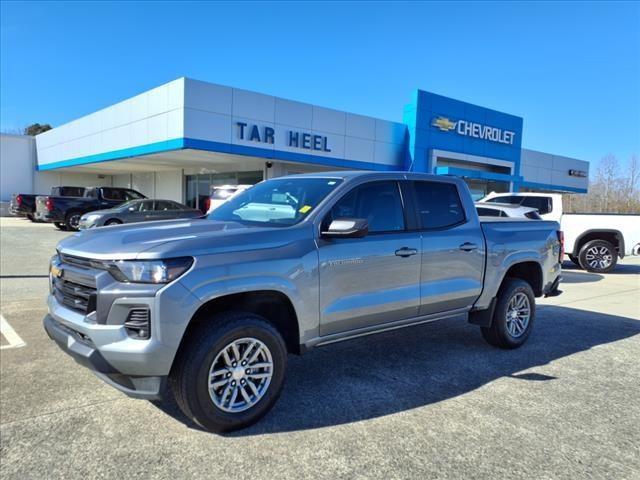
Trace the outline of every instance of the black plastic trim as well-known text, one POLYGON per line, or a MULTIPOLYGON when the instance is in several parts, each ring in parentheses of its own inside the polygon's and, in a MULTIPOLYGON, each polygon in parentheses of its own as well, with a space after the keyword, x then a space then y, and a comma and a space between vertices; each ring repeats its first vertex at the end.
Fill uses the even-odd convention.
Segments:
POLYGON ((82 338, 80 334, 56 321, 52 316, 47 314, 43 320, 44 329, 50 338, 55 341, 62 350, 73 358, 79 364, 94 371, 105 374, 119 374, 120 372, 108 363, 97 349, 88 341, 82 338), (73 341, 69 342, 70 337, 73 341))

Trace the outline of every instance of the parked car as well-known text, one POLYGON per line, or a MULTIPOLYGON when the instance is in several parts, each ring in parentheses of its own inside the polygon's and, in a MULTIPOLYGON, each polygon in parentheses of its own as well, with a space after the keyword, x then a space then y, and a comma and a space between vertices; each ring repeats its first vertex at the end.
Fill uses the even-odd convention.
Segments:
POLYGON ((127 201, 147 198, 142 194, 132 189, 113 187, 90 187, 85 189, 83 196, 79 197, 49 196, 37 196, 36 201, 36 208, 35 219, 53 223, 60 229, 79 230, 81 216, 86 213, 115 207, 127 201))
POLYGON ((254 185, 226 185, 220 186, 213 187, 210 197, 205 201, 203 211, 208 214, 228 200, 232 198, 236 195, 253 186, 254 185))
POLYGON ((193 209, 177 202, 170 200, 152 199, 140 199, 138 200, 132 200, 111 209, 99 210, 82 215, 79 225, 80 230, 98 227, 138 222, 164 220, 190 218, 196 218, 202 216, 201 210, 193 209))
POLYGON ((505 203, 493 203, 489 204, 485 203, 476 203, 476 211, 480 217, 526 218, 534 220, 540 220, 541 218, 536 209, 534 208, 505 203))
POLYGON ((467 313, 471 323, 479 326, 487 343, 511 350, 525 344, 535 320, 535 297, 558 294, 563 253, 558 222, 502 219, 479 220, 469 190, 462 178, 389 172, 334 172, 283 177, 265 181, 239 194, 202 219, 121 226, 103 231, 86 230, 61 241, 51 262, 48 311, 43 328, 59 347, 114 387, 133 397, 155 399, 171 394, 188 417, 210 431, 229 431, 253 424, 273 407, 283 386, 288 353, 301 353, 322 345, 467 313), (280 213, 277 217, 263 208, 270 203, 280 213))
MULTIPOLYGON (((30 221, 35 221, 36 197, 39 195, 33 194, 14 194, 10 203, 9 211, 11 215, 27 217, 30 221)), ((84 187, 61 186, 51 187, 51 196, 82 196, 84 192, 84 187)))
POLYGON ((640 240, 640 215, 593 213, 568 214, 563 212, 562 194, 553 194, 521 192, 523 193, 492 193, 480 201, 488 204, 497 203, 509 203, 522 206, 536 208, 543 219, 556 221, 560 223, 565 236, 566 253, 571 261, 577 266, 590 272, 605 273, 612 271, 616 266, 618 258, 623 258, 627 255, 638 255, 640 240))

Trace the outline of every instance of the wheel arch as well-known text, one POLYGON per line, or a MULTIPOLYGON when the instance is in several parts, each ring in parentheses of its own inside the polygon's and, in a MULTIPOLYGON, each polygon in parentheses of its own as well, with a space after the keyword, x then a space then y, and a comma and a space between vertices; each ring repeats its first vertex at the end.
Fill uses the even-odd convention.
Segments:
POLYGON ((542 267, 539 262, 530 260, 515 263, 507 269, 503 276, 498 289, 498 295, 508 278, 517 278, 526 281, 532 288, 536 297, 539 297, 543 295, 543 276, 542 267))
POLYGON ((262 316, 277 329, 282 336, 289 352, 297 354, 301 353, 298 317, 292 301, 289 297, 279 290, 260 289, 226 294, 210 299, 202 304, 195 312, 190 319, 178 348, 178 352, 192 333, 197 330, 198 325, 202 322, 210 321, 215 314, 226 311, 244 311, 262 316))
POLYGON ((594 240, 602 240, 607 241, 613 244, 617 251, 617 253, 620 258, 624 258, 625 248, 623 233, 615 229, 589 229, 584 232, 578 237, 574 243, 574 250, 572 253, 576 258, 579 254, 582 247, 588 242, 594 240))

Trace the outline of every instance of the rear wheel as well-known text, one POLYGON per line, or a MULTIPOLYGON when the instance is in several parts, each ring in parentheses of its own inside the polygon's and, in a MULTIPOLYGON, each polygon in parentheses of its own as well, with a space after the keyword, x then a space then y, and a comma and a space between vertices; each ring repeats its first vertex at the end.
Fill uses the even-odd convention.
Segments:
POLYGON ((66 225, 60 222, 54 222, 54 226, 58 229, 62 231, 66 231, 67 229, 66 225))
POLYGON ((579 262, 581 267, 589 272, 600 273, 607 273, 614 269, 617 263, 618 254, 615 248, 610 242, 603 240, 592 240, 583 245, 579 254, 579 262))
POLYGON ((79 226, 81 215, 79 212, 70 212, 66 215, 65 219, 65 223, 68 229, 71 230, 75 231, 79 230, 79 226))
POLYGON ((581 266, 579 262, 579 260, 576 256, 569 254, 568 257, 572 263, 573 263, 577 266, 581 268, 581 266))
POLYGON ((506 349, 516 349, 525 343, 529 336, 532 328, 535 316, 535 296, 530 284, 523 280, 515 278, 508 278, 500 289, 495 310, 490 327, 481 327, 483 338, 493 346, 506 349))
POLYGON ((238 312, 225 312, 201 323, 182 346, 170 375, 170 383, 176 402, 185 415, 207 430, 217 432, 237 430, 255 423, 272 408, 280 394, 285 377, 287 352, 284 341, 278 331, 262 317, 250 313, 238 312))
POLYGON ((27 214, 26 216, 31 222, 35 222, 36 221, 34 215, 32 214, 27 214))

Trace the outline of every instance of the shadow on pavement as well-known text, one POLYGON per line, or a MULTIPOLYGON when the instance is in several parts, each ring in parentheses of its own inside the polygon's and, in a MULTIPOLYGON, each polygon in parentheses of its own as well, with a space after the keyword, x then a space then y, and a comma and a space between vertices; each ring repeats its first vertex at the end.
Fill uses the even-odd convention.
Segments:
MULTIPOLYGON (((228 435, 236 437, 318 428, 360 421, 396 413, 449 399, 474 390, 501 377, 509 377, 524 381, 559 381, 563 379, 534 372, 518 373, 594 347, 631 337, 640 333, 640 321, 627 318, 555 306, 541 306, 532 335, 522 348, 509 351, 493 348, 484 342, 478 328, 467 323, 466 318, 457 318, 380 334, 320 348, 302 357, 290 356, 288 376, 283 393, 272 411, 256 425, 228 435)), ((175 404, 166 402, 157 406, 189 427, 198 428, 180 412, 175 404)))
MULTIPOLYGON (((622 263, 618 263, 614 269, 606 275, 615 275, 619 274, 623 275, 630 274, 640 274, 640 264, 622 263)), ((563 274, 568 271, 588 273, 592 275, 599 275, 594 273, 585 272, 570 261, 565 261, 562 265, 563 274)), ((638 258, 636 257, 628 257, 631 258, 638 258)), ((620 261, 625 263, 625 260, 620 261)))
POLYGON ((562 283, 572 284, 583 283, 587 283, 596 282, 604 279, 604 276, 599 274, 580 271, 576 269, 572 270, 567 270, 563 265, 562 276, 562 283))

